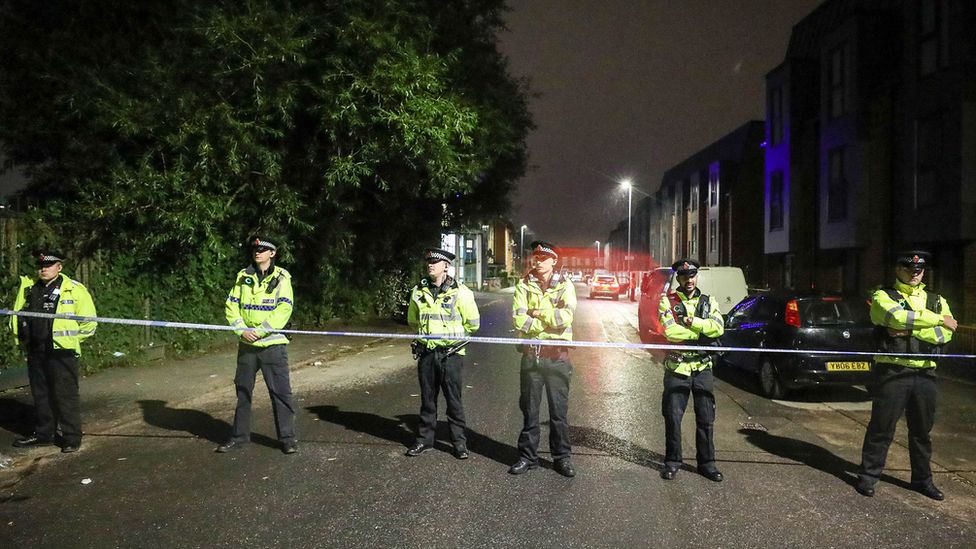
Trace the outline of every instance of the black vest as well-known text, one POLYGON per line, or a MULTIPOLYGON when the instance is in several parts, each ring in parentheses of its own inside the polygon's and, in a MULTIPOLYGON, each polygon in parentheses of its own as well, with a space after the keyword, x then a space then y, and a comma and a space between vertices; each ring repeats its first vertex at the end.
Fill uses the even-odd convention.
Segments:
MULTIPOLYGON (((881 352, 901 353, 944 354, 947 344, 934 344, 919 340, 911 335, 900 337, 894 337, 889 334, 887 326, 876 326, 875 331, 881 352)), ((925 309, 941 315, 941 296, 932 292, 927 292, 925 309)), ((910 311, 915 311, 911 307, 910 301, 894 288, 885 288, 884 290, 892 300, 897 302, 910 311)))

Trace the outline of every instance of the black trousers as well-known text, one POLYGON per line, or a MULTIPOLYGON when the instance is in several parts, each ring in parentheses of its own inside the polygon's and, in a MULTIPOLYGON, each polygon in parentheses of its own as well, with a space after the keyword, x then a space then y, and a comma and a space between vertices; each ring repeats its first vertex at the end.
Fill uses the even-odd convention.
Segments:
POLYGON ((682 445, 681 424, 690 395, 693 395, 696 424, 696 459, 699 467, 709 468, 714 467, 715 455, 713 439, 713 426, 715 417, 714 376, 711 367, 686 377, 666 369, 663 382, 664 388, 662 398, 662 414, 664 418, 666 443, 665 462, 666 467, 677 469, 682 465, 682 445))
POLYGON ((865 435, 862 451, 862 460, 858 474, 859 483, 875 484, 883 472, 888 450, 894 436, 898 420, 905 412, 908 426, 908 446, 912 473, 911 478, 913 483, 927 484, 932 482, 930 462, 932 452, 930 434, 934 423, 937 395, 936 375, 933 369, 915 369, 879 363, 880 376, 877 383, 869 387, 872 399, 872 413, 865 435))
POLYGON ((238 400, 236 409, 232 434, 232 440, 236 442, 245 442, 250 440, 251 424, 251 411, 254 385, 257 371, 261 371, 270 396, 278 441, 291 443, 297 439, 295 428, 295 413, 292 402, 292 393, 290 384, 286 345, 281 344, 262 347, 240 344, 239 349, 235 382, 238 400))
POLYGON ((439 392, 443 391, 447 408, 447 415, 452 441, 455 446, 466 445, 465 427, 466 427, 462 401, 462 383, 463 357, 457 354, 445 357, 436 351, 423 354, 418 361, 418 377, 421 393, 420 419, 417 442, 429 445, 434 444, 437 416, 437 405, 439 392))
POLYGON ((35 408, 36 421, 34 431, 39 436, 53 440, 60 425, 63 446, 77 446, 81 444, 82 433, 78 378, 78 360, 73 350, 52 350, 34 351, 27 355, 29 382, 35 408))
POLYGON ((549 440, 550 450, 553 460, 568 458, 571 452, 569 433, 568 411, 570 382, 573 372, 573 366, 565 359, 523 355, 521 360, 520 379, 520 408, 523 414, 523 428, 520 433, 518 443, 520 458, 535 464, 538 459, 537 451, 540 440, 540 430, 539 415, 543 389, 546 394, 549 410, 550 427, 549 440))

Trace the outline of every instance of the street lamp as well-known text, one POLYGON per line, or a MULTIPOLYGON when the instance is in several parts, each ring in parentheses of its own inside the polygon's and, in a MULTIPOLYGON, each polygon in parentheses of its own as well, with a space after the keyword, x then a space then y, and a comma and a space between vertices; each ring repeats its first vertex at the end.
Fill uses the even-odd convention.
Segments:
POLYGON ((631 212, 632 194, 633 186, 630 180, 627 179, 621 182, 622 186, 627 188, 628 192, 628 243, 626 261, 628 272, 630 269, 631 245, 631 223, 632 217, 631 212))
POLYGON ((523 270, 525 269, 524 254, 524 233, 527 228, 527 225, 523 224, 520 229, 520 260, 522 264, 523 270))
POLYGON ((595 240, 596 246, 596 250, 597 252, 596 257, 595 268, 600 266, 600 244, 601 244, 599 240, 595 240))

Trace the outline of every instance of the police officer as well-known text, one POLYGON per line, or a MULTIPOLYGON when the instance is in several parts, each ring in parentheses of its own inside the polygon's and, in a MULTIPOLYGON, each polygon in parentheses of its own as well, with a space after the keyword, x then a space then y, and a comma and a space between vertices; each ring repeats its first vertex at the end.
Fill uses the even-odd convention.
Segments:
MULTIPOLYGON (((665 421, 666 448, 664 468, 660 476, 666 480, 673 480, 682 464, 681 423, 691 393, 693 397, 696 422, 696 452, 697 470, 703 476, 715 482, 721 482, 724 476, 716 469, 713 436, 713 425, 715 417, 714 378, 712 368, 713 353, 697 351, 670 351, 665 354, 662 405, 662 411, 665 421)), ((671 268, 675 272, 678 285, 677 291, 660 300, 659 307, 660 320, 669 342, 703 346, 713 344, 724 332, 724 321, 715 296, 705 296, 697 287, 699 262, 693 259, 683 259, 674 263, 671 268)))
POLYGON ((252 252, 253 262, 238 273, 225 305, 225 315, 229 324, 237 328, 236 332, 240 338, 235 379, 237 403, 231 440, 217 447, 216 452, 223 453, 239 448, 250 440, 251 424, 251 406, 256 373, 261 370, 270 395, 277 436, 284 454, 295 454, 298 446, 286 345, 290 342, 287 336, 275 331, 287 328, 293 309, 294 299, 290 272, 273 264, 279 244, 269 237, 257 236, 249 239, 248 244, 252 252))
MULTIPOLYGON (((907 421, 912 488, 930 498, 942 501, 945 495, 933 484, 930 464, 931 452, 930 431, 933 425, 937 395, 935 369, 938 362, 929 357, 919 358, 875 356, 876 383, 871 386, 872 406, 871 418, 865 433, 856 489, 862 496, 873 497, 874 485, 881 476, 899 418, 905 412, 907 421)), ((896 255, 895 281, 892 287, 874 291, 870 313, 872 322, 879 327, 882 350, 895 353, 915 353, 940 354, 958 326, 945 299, 924 289, 923 275, 931 260, 930 254, 920 251, 909 251, 896 255)))
MULTIPOLYGON (((440 339, 418 339, 412 345, 418 361, 418 377, 421 393, 420 419, 416 443, 405 452, 407 456, 415 457, 432 449, 436 431, 438 392, 443 391, 447 408, 447 415, 453 445, 452 454, 456 459, 468 459, 465 431, 466 426, 462 402, 462 374, 465 350, 462 342, 440 339)), ((408 309, 408 325, 422 335, 440 335, 462 337, 473 334, 480 328, 480 314, 471 290, 448 275, 448 270, 456 254, 440 249, 428 249, 425 255, 428 267, 428 276, 413 288, 408 309)))
MULTIPOLYGON (((66 453, 76 452, 80 447, 82 438, 78 377, 79 373, 80 342, 94 334, 97 324, 93 321, 79 322, 75 320, 18 316, 11 319, 13 330, 27 356, 30 387, 35 406, 36 420, 33 434, 15 441, 14 447, 33 447, 53 444, 57 429, 61 430, 61 452, 66 453)), ((80 283, 62 274, 65 254, 51 250, 37 251, 38 277, 36 281, 23 276, 13 309, 39 313, 62 314, 91 317, 97 314, 89 291, 80 283)))
MULTIPOLYGON (((576 476, 570 457, 571 450, 568 416, 569 392, 573 368, 569 360, 568 347, 556 345, 523 345, 520 367, 520 406, 523 416, 523 426, 518 440, 519 460, 509 468, 509 473, 519 475, 537 467, 540 433, 539 414, 543 389, 548 399, 550 424, 549 443, 555 471, 567 477, 576 476)), ((572 281, 554 270, 558 257, 557 249, 552 243, 536 241, 531 244, 533 269, 517 283, 513 304, 513 319, 520 338, 542 340, 573 341, 572 324, 577 303, 575 287, 572 281)))

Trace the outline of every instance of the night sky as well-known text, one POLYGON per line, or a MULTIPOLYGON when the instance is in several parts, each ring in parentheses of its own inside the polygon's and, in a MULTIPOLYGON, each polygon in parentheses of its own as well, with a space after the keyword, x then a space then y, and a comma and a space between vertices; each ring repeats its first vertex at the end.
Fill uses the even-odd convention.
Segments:
MULTIPOLYGON (((627 177, 649 194, 657 189, 665 171, 749 120, 764 118, 765 74, 784 61, 791 28, 824 0, 512 0, 507 20, 508 31, 501 36, 501 50, 509 57, 512 74, 529 79, 533 91, 542 95, 529 105, 538 128, 528 137, 531 170, 521 182, 513 220, 516 227, 526 224, 530 231, 561 246, 587 247, 604 240, 619 221, 627 218, 627 195, 617 183, 627 177)), ((646 195, 633 191, 634 205, 646 195)))

